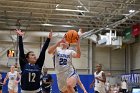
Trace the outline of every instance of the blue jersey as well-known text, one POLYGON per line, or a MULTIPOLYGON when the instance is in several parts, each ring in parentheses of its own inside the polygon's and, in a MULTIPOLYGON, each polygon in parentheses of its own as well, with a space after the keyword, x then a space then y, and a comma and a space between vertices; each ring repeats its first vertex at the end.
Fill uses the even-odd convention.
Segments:
POLYGON ((40 82, 41 68, 40 69, 38 65, 26 64, 24 69, 22 71, 21 76, 22 74, 21 79, 21 86, 22 90, 36 90, 40 88, 40 82))
POLYGON ((42 67, 44 63, 45 57, 45 53, 50 41, 50 39, 48 38, 45 43, 40 53, 39 57, 36 62, 35 64, 30 64, 25 57, 24 52, 22 38, 22 36, 19 36, 19 52, 20 50, 19 58, 19 62, 22 73, 21 71, 21 89, 24 90, 30 91, 39 89, 40 87, 40 79, 42 67))
POLYGON ((49 74, 45 74, 47 75, 43 75, 42 80, 42 88, 47 89, 45 88, 50 88, 51 86, 52 80, 52 76, 49 74), (49 82, 49 83, 48 84, 48 82, 49 82))
POLYGON ((4 80, 1 76, 0 81, 0 86, 3 86, 3 84, 2 84, 4 80))

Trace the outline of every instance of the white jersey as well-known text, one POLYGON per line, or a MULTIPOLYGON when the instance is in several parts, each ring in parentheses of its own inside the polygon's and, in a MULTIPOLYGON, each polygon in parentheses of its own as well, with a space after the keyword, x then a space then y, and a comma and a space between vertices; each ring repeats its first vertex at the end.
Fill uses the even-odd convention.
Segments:
POLYGON ((72 69, 73 68, 72 61, 72 55, 77 52, 73 51, 75 50, 63 49, 59 47, 56 49, 55 56, 54 62, 55 60, 54 64, 55 62, 55 68, 56 74, 62 73, 68 70, 68 69, 72 69))
POLYGON ((55 60, 54 64, 55 62, 55 69, 57 77, 57 81, 58 85, 60 91, 64 92, 66 89, 67 83, 66 82, 67 78, 71 77, 72 76, 75 78, 77 78, 78 75, 77 74, 75 71, 74 67, 73 69, 72 61, 72 57, 73 53, 77 53, 73 50, 65 49, 57 48, 55 54, 54 62, 55 60))
POLYGON ((16 80, 17 80, 17 71, 14 71, 14 73, 8 72, 9 81, 8 84, 13 85, 14 85, 16 80))
POLYGON ((127 83, 124 81, 122 81, 121 84, 121 88, 123 89, 127 89, 127 83))
POLYGON ((8 72, 9 81, 8 84, 8 90, 13 90, 14 92, 18 92, 18 84, 15 83, 16 79, 17 81, 17 76, 18 72, 16 71, 13 72, 15 73, 8 72))
MULTIPOLYGON (((100 81, 95 78, 95 89, 94 90, 98 91, 100 93, 106 93, 105 90, 105 83, 101 81, 100 81)), ((101 71, 97 74, 98 73, 94 72, 94 76, 99 78, 103 79, 102 73, 103 74, 105 72, 101 71)))

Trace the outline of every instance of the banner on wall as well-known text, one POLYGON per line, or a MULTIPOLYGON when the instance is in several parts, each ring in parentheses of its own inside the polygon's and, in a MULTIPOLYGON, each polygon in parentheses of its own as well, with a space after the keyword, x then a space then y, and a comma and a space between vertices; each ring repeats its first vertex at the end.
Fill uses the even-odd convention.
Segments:
POLYGON ((140 24, 138 23, 132 26, 132 34, 134 37, 140 35, 140 24))
POLYGON ((123 41, 125 43, 131 43, 135 42, 135 39, 132 35, 132 28, 126 28, 124 32, 124 36, 123 41))
POLYGON ((121 77, 122 80, 125 80, 129 83, 140 83, 140 74, 134 73, 133 74, 129 74, 123 75, 121 77))

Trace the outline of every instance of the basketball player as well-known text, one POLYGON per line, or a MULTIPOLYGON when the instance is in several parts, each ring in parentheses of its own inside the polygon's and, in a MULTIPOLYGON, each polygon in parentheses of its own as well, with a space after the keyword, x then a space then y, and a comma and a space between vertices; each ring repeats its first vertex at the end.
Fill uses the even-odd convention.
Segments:
POLYGON ((94 73, 94 78, 95 78, 91 84, 90 87, 91 88, 92 88, 94 83, 95 86, 94 88, 95 92, 96 93, 106 93, 105 88, 106 77, 104 71, 102 71, 102 65, 101 64, 97 64, 96 67, 96 71, 94 73))
POLYGON ((41 93, 40 86, 41 88, 40 83, 40 79, 42 67, 44 63, 45 57, 45 53, 48 46, 51 38, 52 36, 52 31, 50 32, 48 37, 46 41, 45 42, 44 46, 43 46, 38 59, 37 60, 36 56, 33 51, 29 51, 25 56, 24 53, 23 42, 22 37, 24 34, 25 33, 20 31, 22 30, 16 30, 16 31, 19 36, 19 49, 20 53, 19 56, 19 60, 20 68, 22 72, 21 73, 21 85, 22 93, 41 93))
POLYGON ((54 54, 55 68, 56 73, 57 77, 58 86, 60 91, 64 93, 75 93, 74 88, 76 86, 78 75, 76 73, 74 68, 73 67, 72 62, 72 58, 80 58, 81 54, 80 46, 80 42, 79 38, 77 44, 76 49, 77 49, 76 51, 68 49, 69 45, 68 42, 66 42, 64 38, 58 42, 50 47, 48 50, 49 55, 50 54, 54 54), (62 47, 59 47, 60 46, 62 47))
POLYGON ((46 68, 44 68, 43 71, 43 75, 41 80, 42 82, 42 86, 41 84, 42 89, 42 93, 51 93, 51 91, 53 80, 51 75, 47 73, 48 69, 46 68))
POLYGON ((15 66, 11 66, 10 71, 11 72, 8 72, 5 79, 4 80, 4 84, 6 84, 6 82, 9 78, 8 85, 8 89, 9 93, 18 93, 18 84, 20 81, 21 76, 20 75, 16 70, 15 72, 15 66))
POLYGON ((4 78, 3 79, 1 72, 0 75, 0 93, 2 93, 2 90, 4 78))
MULTIPOLYGON (((77 79, 77 84, 74 88, 75 92, 76 93, 78 93, 78 90, 77 85, 79 85, 80 87, 84 92, 84 93, 88 93, 87 92, 84 86, 81 81, 79 75, 77 79)), ((62 93, 61 90, 60 92, 62 93)))

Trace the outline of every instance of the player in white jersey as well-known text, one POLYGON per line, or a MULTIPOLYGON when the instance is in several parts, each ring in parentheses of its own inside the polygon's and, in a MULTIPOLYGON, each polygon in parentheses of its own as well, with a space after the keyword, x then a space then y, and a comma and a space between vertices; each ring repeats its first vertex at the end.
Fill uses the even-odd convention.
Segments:
POLYGON ((106 77, 104 71, 100 70, 102 69, 102 65, 101 64, 97 64, 96 67, 97 71, 94 72, 94 78, 95 78, 91 84, 90 87, 91 88, 92 88, 94 84, 95 88, 94 86, 95 93, 106 93, 105 88, 106 77))
POLYGON ((7 79, 9 79, 8 84, 8 89, 9 93, 18 93, 18 84, 20 81, 21 76, 20 75, 16 70, 15 72, 15 66, 11 66, 10 71, 11 72, 8 72, 5 79, 4 80, 4 84, 6 84, 7 79))
POLYGON ((64 37, 62 40, 58 42, 54 45, 49 48, 48 51, 49 54, 54 54, 55 71, 56 71, 58 86, 60 91, 64 93, 75 93, 74 88, 77 82, 78 75, 76 73, 74 67, 73 69, 72 60, 73 56, 75 58, 80 58, 81 54, 80 47, 80 40, 78 40, 76 48, 77 49, 76 51, 68 49, 69 45, 65 40, 64 37), (62 47, 59 47, 60 46, 62 47))

